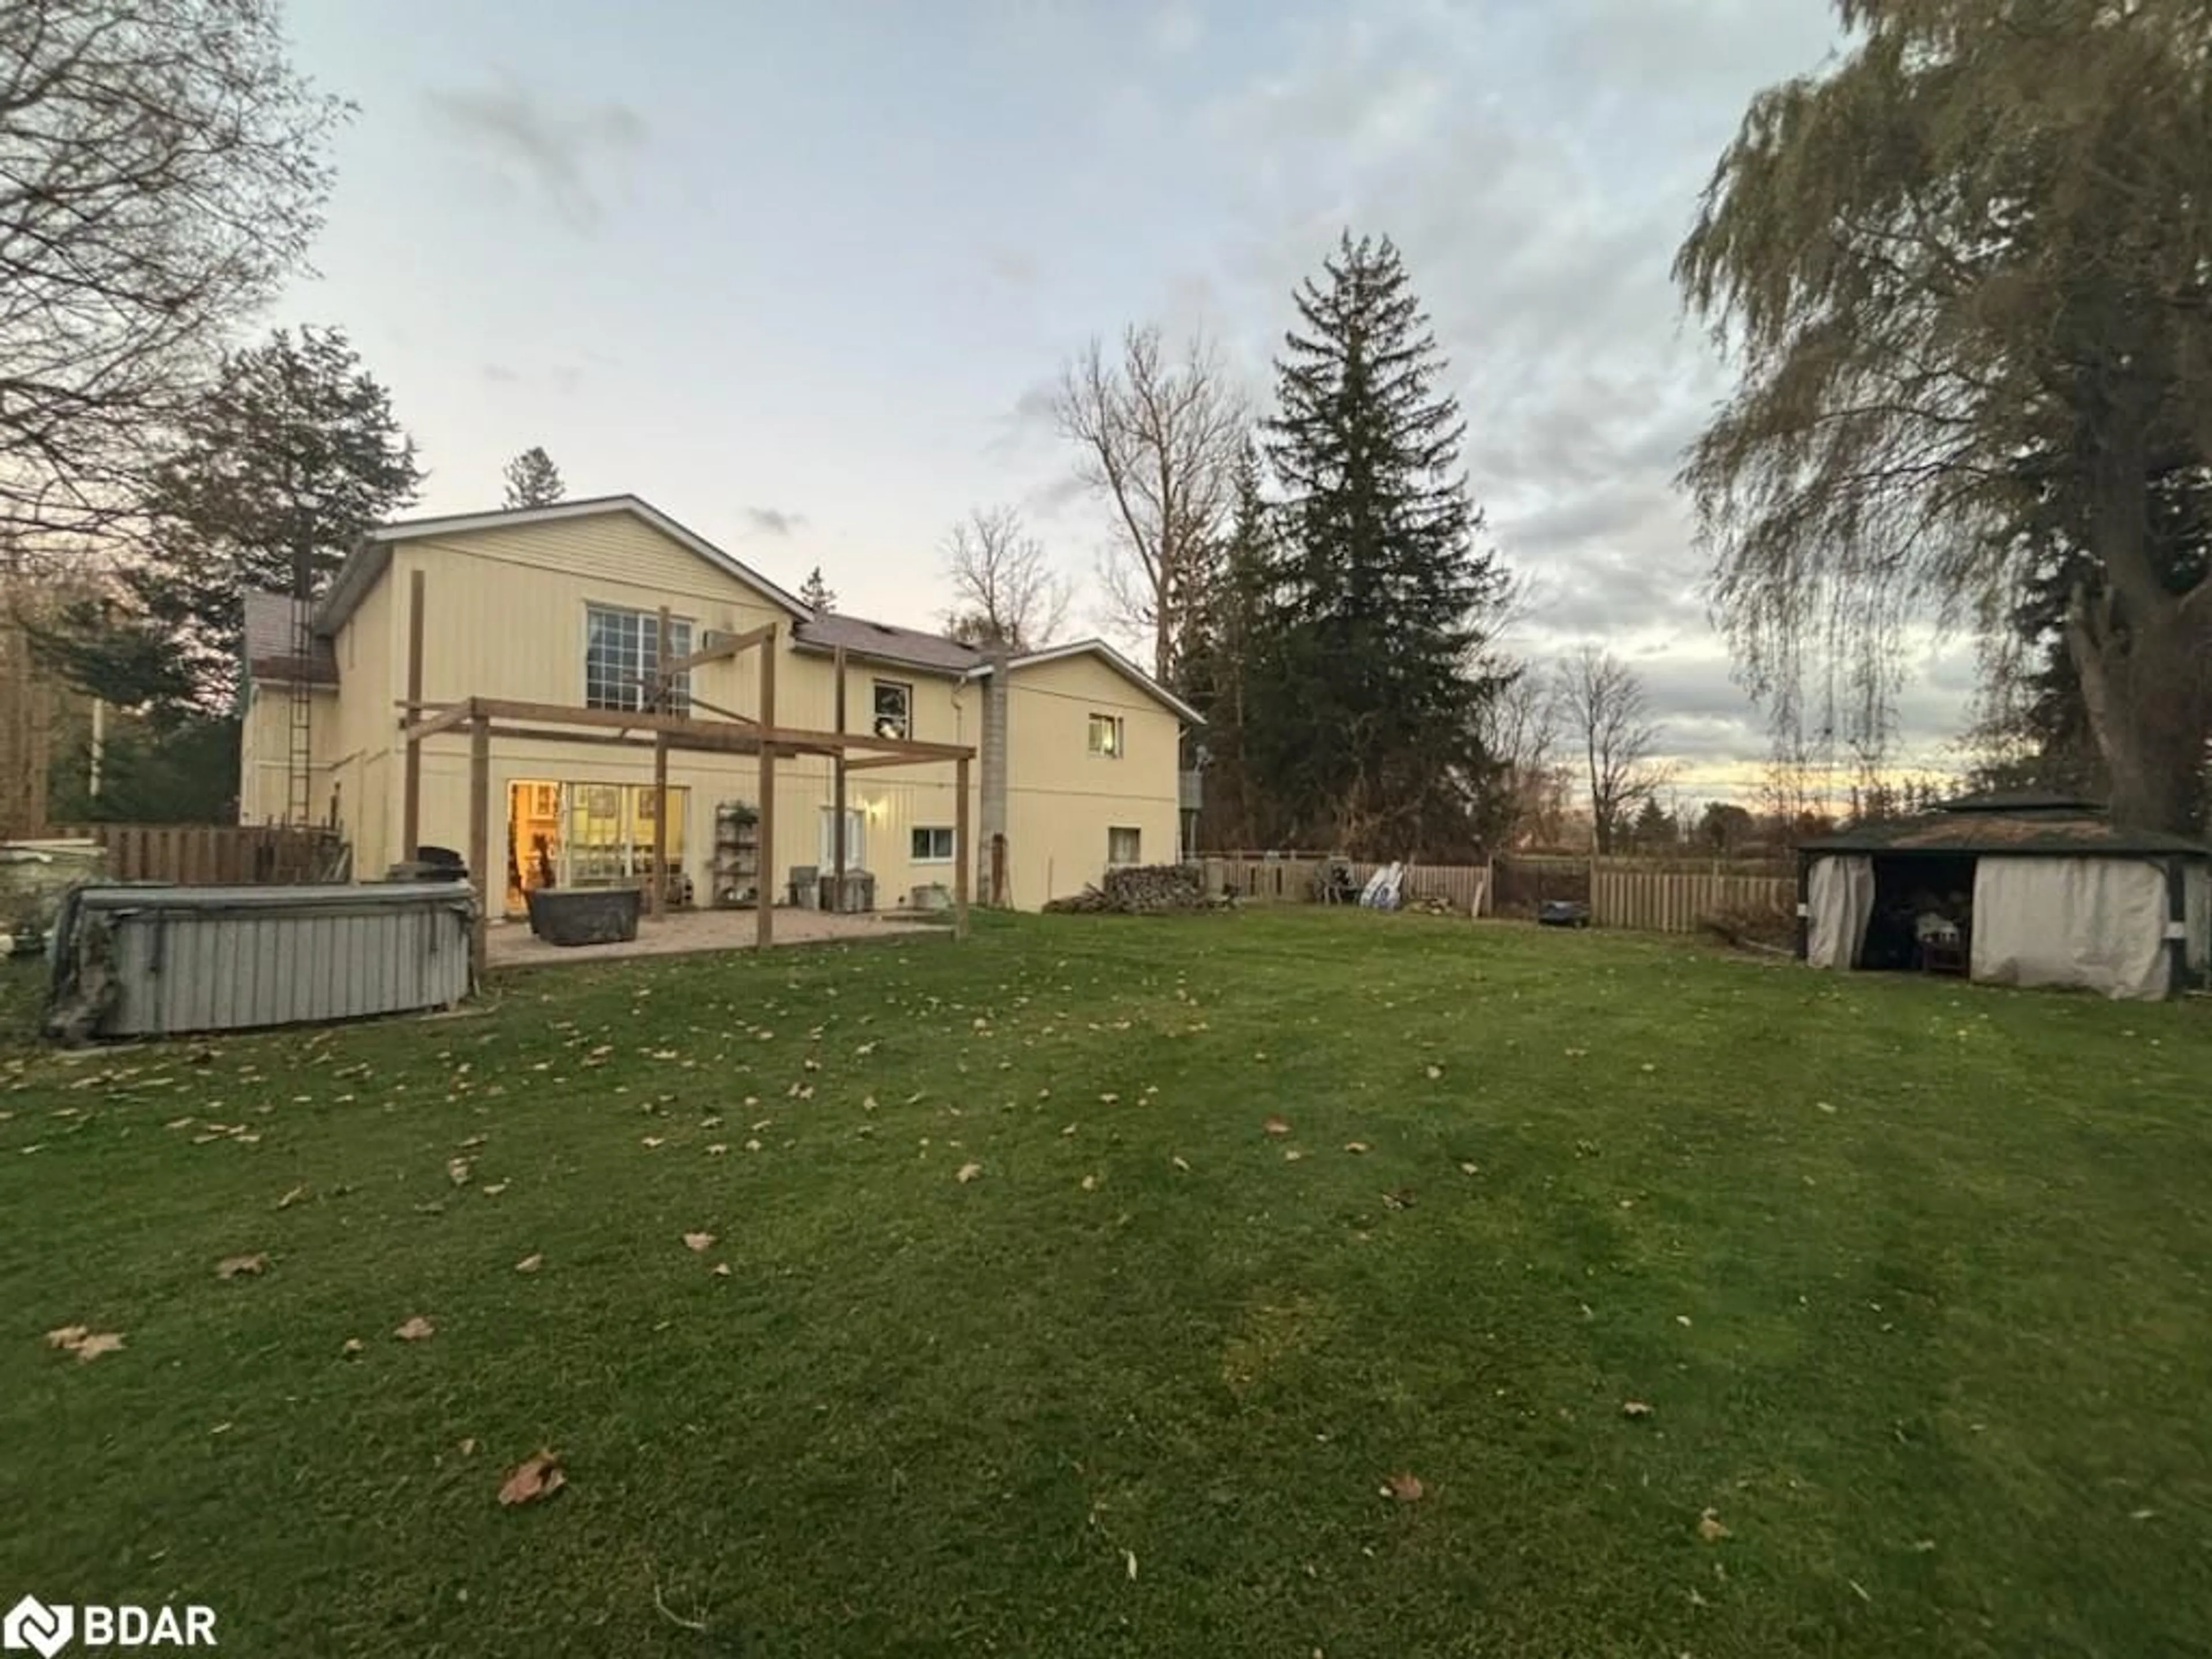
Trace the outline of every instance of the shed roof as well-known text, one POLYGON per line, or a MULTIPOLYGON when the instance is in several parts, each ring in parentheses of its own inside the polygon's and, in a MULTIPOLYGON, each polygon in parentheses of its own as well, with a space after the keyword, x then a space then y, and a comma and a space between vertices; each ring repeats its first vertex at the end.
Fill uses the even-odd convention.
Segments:
POLYGON ((2212 848, 2180 836, 2118 827, 2100 811, 2072 803, 2043 808, 1963 807, 1866 823, 1799 843, 1801 854, 1862 853, 2098 856, 2212 856, 2212 848))

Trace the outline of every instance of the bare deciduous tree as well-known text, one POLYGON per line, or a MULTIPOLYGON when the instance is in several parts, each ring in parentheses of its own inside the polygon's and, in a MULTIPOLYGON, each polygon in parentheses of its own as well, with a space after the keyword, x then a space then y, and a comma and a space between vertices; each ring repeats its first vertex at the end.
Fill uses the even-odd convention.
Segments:
POLYGON ((324 152, 347 106, 313 91, 291 70, 274 0, 0 0, 0 543, 64 546, 130 511, 147 436, 171 426, 210 373, 232 326, 265 301, 305 256, 331 182, 324 152))
POLYGON ((1111 362, 1098 339, 1064 370, 1054 405, 1060 431, 1082 452, 1079 478, 1112 507, 1116 533, 1099 573, 1115 626, 1152 640, 1154 675, 1164 684, 1174 679, 1187 623, 1208 562, 1222 540, 1236 498, 1236 477, 1250 422, 1243 401, 1231 386, 1217 351, 1201 337, 1194 337, 1180 358, 1170 358, 1157 326, 1132 326, 1124 331, 1119 359, 1111 362))
POLYGON ((1525 665, 1483 707, 1481 734, 1486 752, 1502 769, 1498 835, 1501 845, 1514 847, 1532 832, 1540 833, 1543 820, 1557 796, 1559 714, 1552 685, 1525 665))
POLYGON ((1587 644, 1559 664, 1553 678, 1558 716, 1569 741, 1579 748, 1589 801, 1596 852, 1609 854, 1634 815, 1668 780, 1668 769, 1655 758, 1659 730, 1650 716, 1647 693, 1635 672, 1609 651, 1587 644))
POLYGON ((1049 642, 1065 622, 1071 596, 1067 580, 1053 568, 1042 542, 1028 532, 1015 508, 977 508, 949 532, 943 545, 944 562, 956 596, 945 620, 951 636, 972 645, 1001 644, 1017 650, 1036 649, 1049 642))

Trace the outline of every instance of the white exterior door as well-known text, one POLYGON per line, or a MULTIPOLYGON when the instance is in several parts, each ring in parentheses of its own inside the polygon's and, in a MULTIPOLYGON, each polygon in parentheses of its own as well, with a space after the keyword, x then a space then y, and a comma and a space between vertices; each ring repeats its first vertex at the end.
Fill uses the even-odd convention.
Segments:
MULTIPOLYGON (((846 870, 850 871, 867 868, 865 845, 865 813, 859 809, 848 808, 846 812, 846 870)), ((829 874, 836 869, 834 837, 835 810, 825 806, 819 814, 818 866, 823 873, 829 874)))

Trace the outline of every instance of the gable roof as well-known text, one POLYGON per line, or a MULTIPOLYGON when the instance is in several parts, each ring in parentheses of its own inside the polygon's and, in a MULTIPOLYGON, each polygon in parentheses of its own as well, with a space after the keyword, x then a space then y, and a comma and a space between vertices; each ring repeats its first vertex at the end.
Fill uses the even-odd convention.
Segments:
POLYGON ((242 594, 243 653, 249 678, 266 682, 295 682, 334 686, 338 683, 336 659, 329 637, 319 634, 313 636, 308 658, 303 665, 297 654, 295 600, 286 593, 248 590, 242 594))
MULTIPOLYGON (((1091 638, 1017 655, 1010 659, 1007 666, 1012 672, 1081 655, 1095 656, 1139 689, 1177 714, 1183 720, 1194 725, 1206 725, 1203 714, 1145 672, 1104 640, 1091 638)), ((988 672, 988 665, 976 672, 988 672)))
POLYGON ((716 568, 740 580, 798 619, 811 617, 809 607, 767 578, 635 495, 623 495, 531 507, 397 521, 367 531, 346 561, 317 611, 318 631, 334 634, 382 575, 395 544, 409 541, 620 514, 633 517, 680 544, 716 568))

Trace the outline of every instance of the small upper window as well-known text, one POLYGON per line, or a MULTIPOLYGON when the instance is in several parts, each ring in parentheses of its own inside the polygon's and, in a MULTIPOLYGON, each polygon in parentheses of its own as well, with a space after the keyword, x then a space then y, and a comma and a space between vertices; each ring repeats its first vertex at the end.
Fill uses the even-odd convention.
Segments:
POLYGON ((906 739, 912 736, 913 687, 908 684, 878 680, 873 683, 873 710, 871 731, 878 738, 906 739))
POLYGON ((1119 716, 1094 713, 1089 716, 1088 750, 1091 756, 1119 759, 1125 754, 1125 727, 1123 719, 1119 716))

